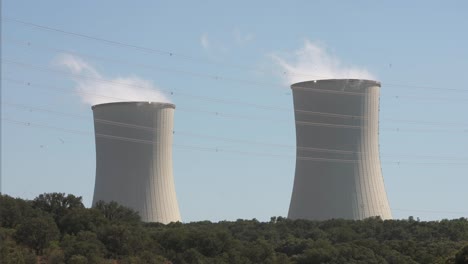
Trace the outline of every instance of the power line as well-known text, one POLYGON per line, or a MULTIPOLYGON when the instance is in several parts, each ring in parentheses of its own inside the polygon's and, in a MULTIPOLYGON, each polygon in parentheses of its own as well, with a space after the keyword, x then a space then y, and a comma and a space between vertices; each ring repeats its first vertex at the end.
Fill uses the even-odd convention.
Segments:
POLYGON ((386 121, 401 123, 414 124, 434 125, 455 126, 464 126, 468 127, 468 123, 447 122, 439 122, 429 121, 413 120, 401 119, 387 118, 382 119, 386 121))
POLYGON ((287 85, 279 85, 275 83, 266 83, 223 76, 219 75, 204 73, 188 71, 186 70, 174 69, 147 64, 141 63, 131 62, 127 60, 118 59, 99 56, 86 54, 85 53, 68 50, 64 49, 60 49, 42 45, 38 46, 30 42, 15 41, 5 40, 8 42, 21 45, 30 48, 34 48, 51 52, 58 53, 66 53, 80 56, 81 57, 89 58, 102 61, 121 64, 125 65, 129 65, 133 67, 137 67, 154 70, 188 75, 217 81, 221 80, 234 82, 251 85, 252 86, 271 89, 273 87, 287 88, 287 85))
MULTIPOLYGON (((43 89, 56 90, 61 90, 67 93, 72 93, 96 96, 108 99, 115 100, 127 101, 129 99, 112 96, 102 95, 94 93, 90 93, 81 91, 72 91, 66 90, 62 88, 51 87, 47 87, 35 84, 34 86, 30 82, 3 77, 2 80, 20 85, 30 87, 35 87, 43 89)), ((286 122, 290 122, 290 120, 282 119, 270 119, 263 117, 255 117, 251 115, 245 116, 230 114, 217 111, 209 111, 191 108, 181 107, 177 108, 182 111, 193 112, 197 112, 219 116, 224 117, 243 119, 252 120, 264 121, 279 122, 277 121, 286 122)), ((444 122, 425 121, 417 120, 399 119, 387 118, 383 118, 382 120, 391 122, 400 123, 417 124, 432 125, 455 126, 468 126, 468 123, 444 122)), ((340 118, 349 119, 366 119, 366 117, 353 115, 347 115, 331 113, 310 111, 297 109, 298 110, 294 110, 296 113, 323 116, 340 118)), ((289 112, 289 110, 284 110, 289 112)))
MULTIPOLYGON (((75 91, 77 90, 71 91, 66 89, 54 87, 48 87, 37 85, 32 85, 31 82, 25 82, 25 81, 8 78, 3 77, 2 80, 17 84, 26 87, 34 87, 51 90, 57 91, 69 94, 69 93, 89 95, 109 99, 119 101, 127 101, 129 99, 112 96, 103 95, 99 94, 80 91, 75 91)), ((197 109, 191 108, 178 107, 179 110, 187 111, 192 112, 201 112, 223 117, 228 117, 244 119, 253 120, 265 120, 274 122, 278 122, 278 119, 270 120, 266 118, 262 117, 243 116, 230 114, 214 111, 205 111, 197 109)), ((261 109, 270 109, 290 111, 286 108, 276 108, 273 106, 258 105, 252 104, 248 104, 253 107, 258 107, 261 109)), ((311 112, 314 114, 321 115, 321 114, 328 115, 330 113, 311 112)), ((283 120, 284 122, 289 121, 287 120, 283 120)))
MULTIPOLYGON (((124 98, 113 97, 78 91, 72 91, 59 88, 44 87, 35 85, 34 86, 29 82, 24 83, 23 81, 6 78, 1 78, 3 80, 17 84, 27 87, 35 87, 57 91, 66 93, 70 93, 90 95, 97 96, 109 99, 120 101, 128 101, 124 98)), ((274 119, 268 119, 260 117, 244 116, 229 114, 224 113, 215 111, 207 111, 191 108, 186 108, 180 107, 179 110, 190 112, 198 112, 223 117, 241 119, 258 121, 259 120, 266 121, 277 122, 280 120, 274 119)), ((454 133, 467 133, 468 129, 462 130, 445 130, 429 129, 387 128, 379 128, 383 131, 400 132, 431 132, 454 133)), ((298 125, 314 126, 323 127, 348 128, 349 129, 366 129, 366 126, 348 125, 344 124, 328 123, 311 122, 303 121, 294 121, 298 125)), ((327 113, 298 110, 304 113, 309 112, 309 114, 329 116, 334 114, 327 113)), ((288 120, 281 120, 284 122, 291 122, 288 120)), ((356 116, 356 120, 360 118, 356 116)), ((443 122, 441 125, 445 125, 443 122)), ((348 118, 347 114, 345 117, 348 118)))
MULTIPOLYGON (((250 152, 242 151, 227 151, 217 148, 211 148, 196 146, 172 144, 174 147, 191 150, 215 152, 225 152, 244 155, 265 156, 278 158, 285 157, 294 157, 292 156, 271 154, 271 153, 250 152)), ((7 123, 29 127, 34 127, 57 130, 69 133, 88 136, 92 136, 93 134, 82 131, 60 128, 62 127, 55 127, 47 125, 34 123, 20 121, 7 118, 0 118, 7 123)), ((134 143, 151 144, 157 144, 157 141, 140 140, 138 139, 101 134, 94 134, 97 137, 130 142, 134 143)), ((433 213, 459 214, 467 214, 467 212, 442 211, 430 210, 402 209, 398 208, 391 208, 392 211, 399 211, 427 213, 435 214, 433 213)), ((331 162, 350 163, 354 163, 357 161, 349 160, 328 159, 318 158, 298 157, 298 159, 309 160, 320 162, 331 162)), ((412 163, 410 164, 429 165, 449 165, 453 166, 458 165, 468 165, 468 163, 412 163)), ((387 162, 395 164, 399 162, 387 162)))
MULTIPOLYGON (((253 120, 259 120, 276 122, 279 120, 273 119, 267 119, 259 117, 246 116, 242 116, 230 114, 219 112, 207 111, 190 108, 191 109, 187 109, 183 108, 178 108, 183 111, 194 112, 202 112, 200 113, 215 115, 221 117, 236 118, 240 119, 253 120)), ((323 127, 348 128, 353 129, 365 129, 365 126, 350 125, 342 124, 328 123, 324 123, 301 121, 296 121, 297 126, 298 125, 316 126, 323 127)), ((411 129, 403 128, 405 129, 395 128, 380 128, 380 130, 390 131, 395 132, 459 132, 464 133, 468 132, 468 129, 458 131, 454 130, 416 129, 411 129)), ((57 88, 45 87, 34 85, 34 87, 53 90, 68 93, 72 93, 89 95, 96 96, 119 101, 128 101, 124 98, 120 98, 79 91, 74 91, 66 90, 61 88, 57 88)), ((315 115, 330 116, 344 118, 359 119, 363 119, 363 117, 357 116, 341 115, 321 112, 317 112, 301 110, 297 110, 297 112, 310 114, 315 115)), ((0 78, 3 80, 28 87, 33 87, 30 82, 25 82, 18 80, 7 78, 0 78)), ((417 123, 419 121, 411 120, 405 120, 413 123, 417 123)), ((447 124, 439 121, 439 125, 445 125, 447 124)), ((289 120, 281 120, 285 122, 289 122, 289 120)), ((466 125, 460 123, 457 125, 466 125)), ((453 125, 454 123, 450 123, 453 125)))
MULTIPOLYGON (((114 84, 140 89, 144 87, 115 81, 99 77, 72 73, 53 69, 49 67, 39 66, 9 59, 2 58, 1 60, 5 63, 31 69, 55 73, 56 74, 70 76, 81 79, 85 79, 114 84)), ((355 92, 332 90, 318 89, 310 87, 304 86, 296 86, 296 84, 293 88, 322 93, 335 94, 347 95, 354 96, 366 96, 368 93, 355 92)), ((217 98, 202 96, 181 92, 175 90, 165 89, 158 89, 158 91, 172 95, 176 93, 183 96, 214 101, 217 102, 223 102, 228 103, 233 101, 222 98, 217 98)), ((279 109, 284 110, 284 108, 275 107, 271 106, 262 106, 263 108, 268 109, 279 109)), ((234 104, 254 105, 258 106, 258 104, 254 104, 242 102, 235 101, 234 104)))
MULTIPOLYGON (((121 60, 113 58, 107 58, 100 56, 91 55, 69 50, 53 48, 52 47, 44 46, 37 47, 30 42, 11 41, 7 40, 12 43, 19 44, 28 47, 33 47, 43 50, 52 51, 50 52, 67 53, 72 54, 108 62, 124 64, 154 70, 177 73, 178 74, 184 74, 217 81, 219 80, 235 82, 246 84, 252 86, 270 89, 273 87, 286 88, 286 85, 282 85, 270 83, 265 83, 228 77, 219 75, 210 74, 187 71, 187 70, 172 69, 158 66, 139 63, 135 63, 125 60, 121 60)), ((319 92, 334 93, 352 95, 364 95, 362 93, 339 91, 315 89, 308 87, 302 87, 294 86, 297 89, 313 90, 319 92)), ((466 91, 462 89, 442 88, 425 87, 428 89, 439 89, 458 91, 466 91)), ((387 82, 386 86, 396 86, 393 84, 388 84, 387 82)), ((415 88, 424 88, 424 86, 415 86, 415 88)), ((438 97, 436 98, 429 98, 431 99, 442 100, 438 97)), ((401 96, 394 96, 395 98, 399 98, 401 96)), ((404 96, 408 98, 413 96, 404 96)), ((408 85, 400 85, 405 87, 408 85)), ((420 96, 415 98, 421 98, 420 96)), ((449 98, 445 98, 450 100, 449 98)))
MULTIPOLYGON (((276 106, 263 105, 240 101, 234 101, 229 99, 203 96, 166 89, 158 89, 158 91, 172 96, 181 96, 203 101, 212 102, 223 104, 236 105, 241 105, 266 110, 285 111, 290 109, 276 106)), ((142 89, 143 87, 126 83, 119 82, 98 77, 72 73, 61 71, 47 67, 39 66, 2 58, 1 60, 5 63, 31 69, 48 72, 61 75, 72 76, 70 77, 86 80, 90 80, 124 86, 136 89, 142 89)), ((354 96, 365 96, 367 93, 361 93, 341 91, 317 89, 309 87, 305 87, 295 86, 295 88, 302 89, 322 93, 338 94, 354 96)), ((453 99, 449 98, 433 97, 433 98, 414 96, 401 96, 399 95, 392 97, 398 99, 408 97, 406 98, 443 101, 449 101, 452 103, 457 102, 453 99)), ((458 102, 466 102, 468 99, 460 98, 455 99, 462 99, 458 102)), ((298 110, 304 112, 307 110, 298 110)), ((314 112, 310 111, 306 111, 309 112, 314 112)))
POLYGON ((454 212, 456 211, 447 211, 429 210, 423 210, 409 209, 391 208, 392 211, 397 211, 410 212, 427 213, 437 213, 454 214, 463 214, 468 215, 468 212, 464 211, 454 212))
POLYGON ((411 103, 415 103, 414 99, 419 100, 431 101, 435 101, 439 103, 441 101, 450 102, 450 104, 457 103, 464 103, 467 101, 468 101, 466 98, 459 98, 439 97, 432 97, 422 96, 406 95, 402 96, 400 95, 397 95, 393 96, 389 96, 385 98, 398 99, 396 100, 403 99, 408 99, 412 100, 411 103))
POLYGON ((468 133, 468 129, 453 130, 443 129, 421 129, 413 128, 409 129, 405 128, 388 128, 384 127, 379 129, 382 131, 389 132, 401 133, 402 132, 408 133, 406 132, 422 133, 420 132, 426 133, 430 132, 431 133, 468 133))
MULTIPOLYGON (((68 129, 60 127, 51 126, 46 124, 41 124, 29 122, 20 121, 8 118, 3 118, 2 116, 1 120, 12 124, 21 125, 29 127, 35 127, 48 129, 57 130, 69 133, 88 136, 95 136, 101 138, 105 138, 118 140, 131 142, 136 143, 148 144, 153 145, 158 143, 158 141, 154 141, 132 138, 109 135, 97 133, 88 132, 72 129, 68 129)), ((195 146, 183 145, 179 145, 173 144, 173 146, 184 148, 201 150, 210 151, 214 148, 208 148, 195 146)))
POLYGON ((155 54, 160 55, 164 55, 170 57, 175 57, 190 61, 203 63, 207 64, 211 64, 217 66, 231 67, 241 69, 249 69, 248 67, 239 65, 229 64, 222 63, 209 60, 186 55, 170 51, 145 47, 140 46, 126 43, 88 35, 64 30, 46 26, 28 22, 2 16, 1 19, 7 22, 11 22, 27 26, 38 29, 72 36, 100 42, 119 47, 130 48, 147 53, 155 54))
MULTIPOLYGON (((250 152, 240 151, 226 151, 221 149, 215 148, 210 148, 197 146, 183 145, 173 144, 174 146, 179 148, 199 151, 222 152, 229 152, 237 154, 248 155, 276 157, 292 157, 294 156, 278 155, 267 153, 250 152)), ((29 127, 36 127, 40 128, 57 130, 69 133, 81 135, 90 136, 94 134, 81 131, 50 126, 46 125, 27 122, 20 121, 6 118, 0 118, 4 121, 8 123, 29 127)), ((95 134, 96 137, 112 139, 113 140, 118 140, 136 143, 149 144, 153 145, 158 141, 152 141, 135 139, 102 134, 95 134)), ((441 211, 431 210, 399 209, 401 208, 391 208, 392 211, 414 212, 425 213, 429 213, 433 214, 435 213, 458 214, 468 214, 468 212, 441 211)), ((320 162, 337 162, 352 163, 357 162, 352 160, 346 160, 328 159, 316 158, 298 157, 298 159, 319 161, 320 162)), ((412 163, 410 164, 429 165, 468 165, 468 163, 412 163)), ((389 162, 387 163, 398 164, 398 166, 400 162, 389 162)))
MULTIPOLYGON (((127 48, 131 48, 136 50, 159 55, 163 55, 171 57, 177 57, 186 60, 219 66, 244 69, 254 70, 258 72, 267 72, 245 66, 225 63, 216 62, 209 60, 170 51, 145 47, 141 46, 108 39, 74 32, 29 22, 7 17, 1 17, 2 20, 26 26, 37 29, 73 36, 104 43, 115 46, 127 48)), ((468 90, 464 89, 447 88, 427 86, 392 83, 388 83, 387 86, 402 87, 409 88, 438 90, 462 92, 468 92, 468 90)), ((283 74, 302 76, 307 76, 315 78, 320 78, 329 79, 333 77, 329 76, 320 76, 308 74, 283 71, 283 74)))
MULTIPOLYGON (((246 140, 199 134, 190 132, 180 132, 172 131, 176 134, 180 134, 193 137, 213 139, 221 141, 230 142, 253 145, 257 145, 273 147, 292 148, 296 146, 276 144, 246 140)), ((347 150, 328 149, 298 146, 297 149, 302 150, 306 150, 316 152, 321 152, 343 154, 350 154, 354 155, 356 154, 367 155, 366 152, 351 151, 347 150)), ((94 122, 138 129, 155 132, 159 131, 159 129, 132 124, 99 119, 95 119, 94 122)), ((49 110, 45 110, 41 108, 37 108, 3 102, 2 104, 16 107, 35 110, 50 113, 87 119, 85 116, 78 115, 49 110)), ((339 160, 346 163, 353 163, 357 160, 341 159, 332 159, 317 157, 312 157, 300 156, 296 159, 302 160, 331 161, 335 161, 339 160)), ((416 158, 430 158, 448 160, 465 160, 464 158, 432 156, 416 156, 416 158)), ((130 139, 135 142, 140 143, 150 143, 150 141, 137 139, 130 139)), ((253 152, 236 151, 228 150, 228 152, 233 152, 241 154, 244 153, 248 154, 253 152)), ((394 162, 394 164, 399 165, 406 162, 394 162)), ((36 124, 36 126, 41 126, 50 127, 50 126, 36 124)), ((12 119, 4 119, 8 122, 12 122, 12 119)), ((403 156, 394 154, 388 156, 403 156)), ((66 129, 65 132, 74 131, 66 129)), ((98 135, 101 137, 106 137, 106 135, 98 135)), ((402 155, 407 157, 411 157, 411 155, 402 155)), ((419 164, 434 164, 432 163, 422 163, 419 164)), ((28 121, 27 126, 32 125, 28 121)), ((220 149, 216 148, 216 151, 221 151, 220 149)), ((55 126, 51 128, 57 129, 55 126)), ((116 137, 110 135, 108 137, 116 137)), ((81 132, 82 134, 86 132, 81 132)))
MULTIPOLYGON (((276 154, 269 153, 253 152, 244 151, 228 150, 217 148, 204 147, 185 145, 173 144, 174 147, 186 148, 205 151, 218 152, 232 153, 246 155, 264 156, 275 157, 287 157, 292 158, 292 155, 276 154)), ((90 132, 86 132, 78 130, 68 129, 48 125, 29 122, 19 121, 14 119, 6 118, 0 118, 6 122, 18 125, 21 125, 29 127, 36 127, 57 130, 69 133, 91 136, 94 134, 90 132)), ((131 142, 136 143, 148 144, 153 145, 159 143, 156 141, 144 140, 132 138, 124 137, 102 134, 95 134, 97 138, 98 137, 131 142)), ((331 161, 341 161, 339 160, 328 160, 331 161)))
MULTIPOLYGON (((159 89, 158 91, 165 93, 169 95, 174 95, 183 96, 198 100, 212 102, 235 105, 240 105, 258 108, 259 109, 280 111, 289 110, 288 108, 284 108, 275 106, 262 105, 251 103, 239 101, 235 101, 222 98, 216 98, 212 97, 202 96, 165 89, 159 89)), ((143 87, 136 85, 132 85, 128 84, 91 76, 70 73, 53 69, 46 67, 36 66, 2 58, 1 60, 7 63, 17 65, 23 67, 64 75, 71 76, 75 78, 86 79, 106 83, 125 86, 136 89, 142 89, 143 87)))
MULTIPOLYGON (((256 141, 215 136, 183 131, 173 131, 175 134, 201 138, 213 139, 222 141, 246 144, 251 145, 257 145, 282 148, 296 148, 296 146, 283 144, 260 142, 256 141)), ((78 118, 88 120, 87 116, 62 112, 28 105, 7 102, 3 102, 0 104, 28 111, 33 111, 31 110, 52 114, 61 115, 67 117, 78 118)), ((159 129, 127 123, 101 119, 94 119, 94 122, 112 125, 132 128, 149 131, 158 132, 159 129)), ((301 150, 317 152, 325 152, 339 154, 346 154, 350 155, 361 154, 366 154, 366 152, 332 149, 317 148, 311 147, 297 146, 297 149, 301 150)), ((403 155, 390 154, 384 156, 399 156, 441 159, 458 159, 465 160, 464 158, 448 157, 439 156, 403 155)))
MULTIPOLYGON (((53 48, 47 47, 40 47, 40 49, 49 51, 67 53, 74 54, 103 61, 105 61, 140 67, 155 70, 177 73, 178 74, 183 74, 205 78, 218 81, 219 80, 228 81, 246 84, 252 86, 270 89, 273 87, 282 88, 286 88, 286 85, 282 85, 266 83, 257 82, 249 80, 238 79, 230 77, 203 73, 194 72, 183 70, 173 69, 156 66, 152 65, 137 63, 132 63, 127 61, 114 59, 106 58, 99 56, 90 55, 74 51, 53 48)), ((303 87, 295 85, 295 89, 299 89, 319 92, 324 93, 341 94, 348 95, 365 96, 365 93, 344 91, 327 90, 319 89, 315 89, 311 87, 303 87)), ((21 43, 19 44, 29 47, 33 46, 30 41, 26 43, 21 43)))
MULTIPOLYGON (((230 99, 202 96, 165 89, 159 89, 158 91, 171 95, 183 96, 198 100, 226 104, 230 104, 241 105, 265 110, 286 111, 291 111, 287 108, 268 105, 263 105, 246 102, 229 100, 230 99)), ((22 67, 64 75, 86 80, 92 80, 100 82, 129 87, 135 89, 141 89, 144 87, 114 81, 98 77, 71 73, 45 67, 28 64, 12 60, 5 59, 1 58, 4 62, 22 67)), ((324 93, 329 93, 351 95, 360 94, 362 97, 363 93, 358 93, 338 91, 324 90, 307 87, 298 87, 324 93)), ((349 118, 362 118, 358 116, 341 115, 330 113, 319 113, 321 114, 325 114, 329 116, 334 115, 335 117, 339 116, 349 118)), ((297 109, 297 112, 313 114, 318 112, 297 109)), ((430 98, 439 100, 444 99, 439 97, 437 98, 430 98)), ((405 96, 397 96, 397 98, 403 97, 405 96)), ((103 97, 103 94, 98 96, 103 97)), ((409 96, 413 98, 415 96, 409 96)))

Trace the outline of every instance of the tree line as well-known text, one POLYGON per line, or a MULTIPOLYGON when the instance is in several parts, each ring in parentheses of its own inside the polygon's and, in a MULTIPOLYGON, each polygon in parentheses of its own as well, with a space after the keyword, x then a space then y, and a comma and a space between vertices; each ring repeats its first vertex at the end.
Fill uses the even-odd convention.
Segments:
POLYGON ((107 203, 99 202, 92 208, 85 208, 80 197, 62 193, 48 193, 40 195, 33 200, 14 198, 4 194, 0 195, 0 263, 130 263, 181 263, 268 263, 272 264, 341 263, 468 263, 468 218, 436 221, 419 221, 411 217, 404 220, 382 220, 378 217, 355 221, 339 219, 323 221, 292 220, 281 217, 273 217, 267 222, 260 222, 255 219, 250 220, 224 221, 214 223, 207 221, 187 223, 172 223, 165 225, 158 223, 143 223, 136 212, 113 202, 107 203))

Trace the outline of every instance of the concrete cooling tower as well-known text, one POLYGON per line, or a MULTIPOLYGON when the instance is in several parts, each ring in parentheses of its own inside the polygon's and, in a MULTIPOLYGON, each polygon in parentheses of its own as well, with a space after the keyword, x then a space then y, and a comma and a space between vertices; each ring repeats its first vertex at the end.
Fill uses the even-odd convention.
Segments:
POLYGON ((120 102, 93 105, 96 147, 96 177, 93 204, 101 200, 106 202, 115 201, 136 211, 140 214, 142 220, 146 222, 157 222, 164 223, 181 221, 176 195, 173 177, 172 156, 173 126, 173 118, 175 105, 166 103, 140 102, 120 102))
POLYGON ((323 220, 332 218, 355 219, 362 219, 374 216, 379 216, 383 219, 392 219, 391 213, 384 185, 379 155, 378 126, 380 83, 375 81, 352 79, 331 79, 297 83, 292 85, 295 113, 297 154, 296 161, 296 169, 293 189, 288 218, 295 219, 323 220))

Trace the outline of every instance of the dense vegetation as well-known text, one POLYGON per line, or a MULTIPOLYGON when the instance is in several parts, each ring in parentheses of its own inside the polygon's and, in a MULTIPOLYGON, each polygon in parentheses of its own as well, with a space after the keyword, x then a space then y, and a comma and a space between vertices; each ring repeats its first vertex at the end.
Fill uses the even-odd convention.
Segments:
POLYGON ((207 221, 183 224, 178 222, 167 225, 153 223, 142 223, 136 213, 115 203, 98 203, 95 208, 89 209, 83 206, 81 197, 59 193, 42 194, 31 202, 1 194, 0 201, 0 263, 189 263, 372 263, 468 263, 468 222, 466 218, 428 222, 423 222, 412 219, 384 221, 378 218, 372 218, 361 221, 339 220, 320 221, 290 220, 280 217, 272 217, 270 222, 260 222, 256 220, 242 220, 213 223, 207 221))

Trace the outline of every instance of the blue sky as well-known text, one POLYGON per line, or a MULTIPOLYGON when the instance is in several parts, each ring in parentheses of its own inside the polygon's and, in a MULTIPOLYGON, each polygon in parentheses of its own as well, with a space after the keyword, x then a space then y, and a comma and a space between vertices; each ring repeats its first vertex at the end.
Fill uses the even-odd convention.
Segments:
MULTIPOLYGON (((94 186, 95 162, 92 111, 86 98, 74 92, 81 79, 70 76, 70 68, 59 63, 62 55, 71 54, 108 80, 144 81, 150 89, 157 89, 177 106, 175 117, 174 175, 181 214, 184 221, 254 218, 265 221, 271 216, 287 216, 294 175, 295 159, 295 137, 292 98, 288 83, 293 81, 274 57, 279 57, 307 78, 327 73, 327 63, 301 61, 297 54, 309 45, 316 47, 335 65, 330 72, 363 69, 382 82, 380 113, 380 144, 383 173, 393 216, 401 219, 413 215, 427 220, 467 216, 468 182, 468 37, 466 33, 468 4, 464 1, 284 1, 206 1, 202 2, 176 1, 41 1, 3 0, 2 6, 2 61, 1 189, 4 194, 32 199, 40 193, 57 191, 82 195, 86 206, 91 204, 94 186), (25 25, 14 21, 21 21, 128 44, 124 46, 25 25), (204 151, 181 147, 181 145, 204 147, 219 151, 204 151), (46 127, 28 126, 23 123, 40 124, 46 127), (149 48, 144 50, 130 45, 149 48), (242 155, 238 151, 250 152, 242 155)), ((105 95, 117 97, 120 91, 104 86, 105 95)))

